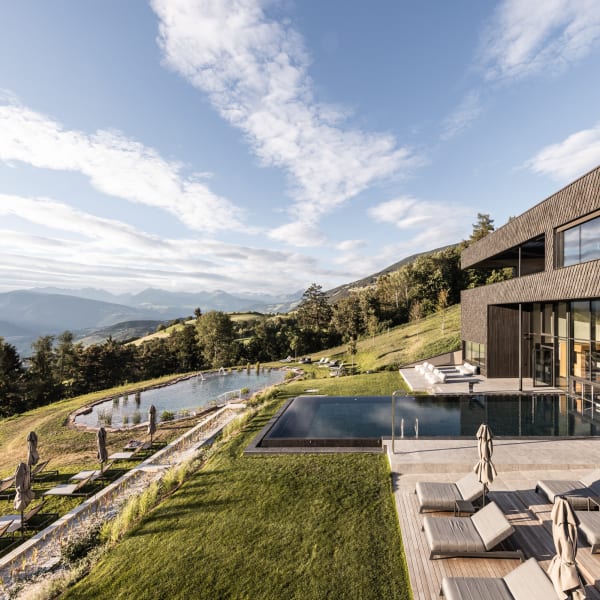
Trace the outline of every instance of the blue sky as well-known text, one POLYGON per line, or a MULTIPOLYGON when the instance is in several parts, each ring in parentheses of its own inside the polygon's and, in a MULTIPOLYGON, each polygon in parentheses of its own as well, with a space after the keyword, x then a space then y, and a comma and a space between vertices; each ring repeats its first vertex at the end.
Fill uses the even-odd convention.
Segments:
POLYGON ((366 2, 351 0, 162 0, 127 2, 120 0, 56 0, 52 2, 21 1, 0 3, 0 291, 41 286, 104 288, 115 293, 157 287, 174 291, 295 292, 315 282, 327 289, 366 276, 407 256, 468 238, 478 212, 490 213, 497 228, 600 163, 600 8, 595 0, 366 2))

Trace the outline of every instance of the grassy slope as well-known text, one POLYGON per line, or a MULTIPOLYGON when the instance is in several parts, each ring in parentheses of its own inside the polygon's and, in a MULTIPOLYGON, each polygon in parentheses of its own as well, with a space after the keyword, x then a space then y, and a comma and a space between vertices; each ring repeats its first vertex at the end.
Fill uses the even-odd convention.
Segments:
MULTIPOLYGON (((155 380, 126 385, 108 390, 93 393, 41 407, 23 414, 0 420, 0 478, 14 473, 17 463, 27 458, 27 446, 26 439, 29 431, 35 431, 39 438, 39 452, 42 460, 52 459, 52 468, 59 468, 73 471, 79 467, 96 461, 96 433, 65 427, 69 416, 74 410, 110 395, 122 394, 143 386, 161 383, 181 376, 162 376, 155 380)), ((144 427, 136 430, 108 433, 108 447, 110 452, 121 448, 123 441, 145 433, 144 427)), ((166 432, 165 426, 161 425, 160 429, 166 432)))
MULTIPOLYGON (((258 420, 177 494, 165 502, 74 590, 71 597, 127 597, 140 594, 141 566, 152 574, 150 597, 231 597, 239 598, 410 597, 386 463, 382 456, 295 456, 263 458, 241 458, 240 451, 261 424, 258 420)), ((12 474, 18 461, 26 458, 26 434, 33 429, 39 434, 41 458, 50 458, 63 477, 95 462, 95 434, 64 428, 68 415, 75 409, 109 394, 123 393, 136 387, 132 385, 57 403, 0 422, 0 475, 12 474)), ((452 307, 446 314, 445 335, 441 337, 441 316, 436 315, 359 342, 356 360, 362 371, 406 363, 457 348, 459 336, 459 307, 452 307)), ((312 388, 331 395, 386 395, 403 386, 396 370, 337 378, 329 378, 329 369, 308 368, 307 379, 286 385, 286 395, 296 395, 312 388)), ((117 449, 132 433, 109 433, 109 450, 117 449)), ((166 439, 176 436, 184 423, 159 428, 166 439)), ((316 355, 338 357, 350 362, 343 346, 316 355)), ((52 511, 64 512, 72 506, 51 506, 52 511)))
POLYGON ((265 423, 272 409, 255 420, 219 453, 188 483, 156 510, 102 560, 92 573, 66 594, 65 598, 286 598, 318 599, 325 598, 410 598, 387 462, 383 455, 296 455, 259 458, 241 457, 242 449, 265 423))
MULTIPOLYGON (((399 366, 447 352, 453 351, 460 348, 460 304, 451 307, 442 313, 437 313, 421 320, 396 327, 371 338, 359 340, 357 344, 357 353, 354 359, 362 371, 381 369, 391 365, 399 366)), ((351 364, 351 357, 347 352, 347 344, 314 354, 313 358, 327 357, 343 359, 347 364, 351 364)))

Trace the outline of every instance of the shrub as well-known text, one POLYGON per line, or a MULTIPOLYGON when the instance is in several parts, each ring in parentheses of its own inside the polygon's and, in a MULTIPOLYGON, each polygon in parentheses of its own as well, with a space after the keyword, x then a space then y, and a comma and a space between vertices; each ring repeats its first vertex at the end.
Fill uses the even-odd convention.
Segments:
POLYGON ((94 548, 100 545, 101 542, 100 535, 102 524, 99 522, 91 524, 92 526, 80 533, 69 535, 66 541, 61 543, 61 557, 64 563, 68 565, 73 565, 86 556, 94 548))
POLYGON ((106 409, 100 409, 98 412, 98 420, 102 425, 111 426, 112 424, 112 410, 106 409))
POLYGON ((175 419, 175 413, 172 411, 164 410, 161 414, 161 421, 171 421, 175 419))
POLYGON ((141 423, 141 415, 139 411, 135 411, 132 415, 132 423, 135 425, 137 425, 141 423))

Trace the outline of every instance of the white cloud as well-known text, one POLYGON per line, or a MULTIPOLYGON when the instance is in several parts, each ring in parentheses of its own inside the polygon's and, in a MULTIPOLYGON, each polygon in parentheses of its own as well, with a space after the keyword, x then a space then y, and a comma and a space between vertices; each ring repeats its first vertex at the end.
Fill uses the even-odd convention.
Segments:
POLYGON ((474 120, 478 118, 482 111, 481 99, 479 91, 475 90, 471 90, 463 99, 459 105, 450 116, 446 118, 443 124, 443 131, 441 137, 442 140, 447 141, 469 126, 474 120))
POLYGON ((319 246, 325 243, 326 239, 323 233, 316 227, 313 224, 302 221, 295 221, 297 222, 288 223, 269 231, 268 236, 272 239, 276 240, 299 247, 312 247, 319 246))
POLYGON ((482 63, 488 79, 520 78, 543 71, 559 71, 569 64, 586 56, 600 40, 600 12, 597 0, 506 0, 497 7, 491 22, 482 37, 482 63))
POLYGON ((337 249, 343 252, 351 252, 366 247, 367 243, 363 240, 344 240, 336 245, 336 249, 337 249))
POLYGON ((541 150, 532 158, 526 162, 526 166, 536 173, 549 175, 557 181, 565 182, 575 179, 600 164, 600 123, 594 127, 574 133, 561 142, 547 146, 541 150))
POLYGON ((46 116, 14 103, 0 105, 0 160, 8 163, 18 161, 40 168, 80 172, 89 178, 92 185, 101 192, 133 202, 152 206, 168 211, 192 229, 206 231, 243 229, 240 220, 243 211, 226 199, 215 194, 200 180, 201 174, 196 173, 188 177, 181 175, 182 165, 165 160, 153 149, 125 137, 119 132, 101 130, 91 135, 78 131, 66 130, 57 122, 46 116))
POLYGON ((313 96, 312 84, 308 74, 308 60, 301 37, 290 25, 268 19, 260 0, 153 0, 152 5, 160 20, 160 42, 166 63, 200 90, 207 93, 212 104, 224 119, 241 130, 263 165, 282 167, 290 175, 297 202, 291 211, 294 218, 313 223, 322 215, 328 213, 378 180, 404 173, 418 161, 406 148, 400 148, 392 135, 371 133, 342 127, 346 113, 336 107, 319 104, 313 96))
POLYGON ((17 220, 13 228, 5 218, 0 235, 0 290, 43 285, 74 287, 95 286, 114 291, 136 291, 149 286, 183 291, 223 289, 231 292, 268 290, 274 293, 289 293, 289 289, 301 289, 307 285, 307 278, 317 281, 335 276, 313 258, 295 253, 228 244, 214 239, 167 239, 148 234, 116 220, 101 218, 49 198, 29 198, 12 195, 0 195, 0 217, 7 216, 17 220))
POLYGON ((405 251, 411 254, 450 244, 457 243, 468 235, 468 224, 473 217, 473 209, 469 207, 453 204, 420 200, 410 196, 404 196, 380 204, 371 208, 368 213, 374 221, 381 223, 389 223, 394 225, 404 233, 405 240, 388 247, 386 255, 393 256, 405 251))

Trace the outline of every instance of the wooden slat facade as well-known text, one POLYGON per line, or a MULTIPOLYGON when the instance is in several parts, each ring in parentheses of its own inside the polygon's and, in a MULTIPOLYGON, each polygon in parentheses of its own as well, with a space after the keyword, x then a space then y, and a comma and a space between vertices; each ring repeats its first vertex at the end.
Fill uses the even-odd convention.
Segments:
MULTIPOLYGON (((490 377, 517 377, 514 365, 518 351, 516 334, 518 327, 509 307, 536 302, 548 302, 600 298, 600 260, 593 260, 565 267, 556 267, 555 262, 555 242, 557 229, 586 215, 595 215, 600 208, 600 166, 590 172, 464 250, 461 255, 462 268, 475 267, 532 239, 543 235, 545 240, 545 270, 489 285, 461 291, 461 340, 488 345, 487 364, 482 371, 490 377), (506 307, 507 322, 501 318, 499 307, 506 307)), ((528 353, 524 352, 524 358, 528 361, 528 353)), ((524 376, 530 376, 526 367, 524 376)))

